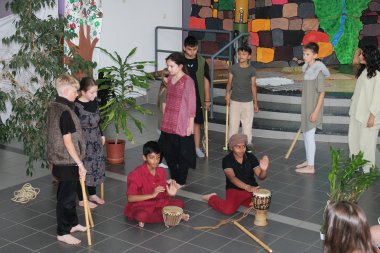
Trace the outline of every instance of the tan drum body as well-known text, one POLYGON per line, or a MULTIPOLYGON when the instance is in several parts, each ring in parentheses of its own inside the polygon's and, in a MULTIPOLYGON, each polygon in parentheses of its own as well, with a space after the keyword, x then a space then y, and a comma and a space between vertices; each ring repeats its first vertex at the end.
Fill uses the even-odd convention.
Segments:
POLYGON ((253 192, 253 199, 252 197, 253 207, 257 210, 266 210, 268 209, 271 202, 271 193, 269 190, 265 189, 259 189, 259 191, 257 192, 253 192))
POLYGON ((183 212, 183 209, 179 207, 175 206, 167 206, 162 209, 163 218, 164 222, 166 227, 170 227, 178 225, 181 220, 183 212))
POLYGON ((271 202, 271 193, 269 190, 265 189, 259 189, 259 191, 253 193, 252 202, 253 202, 253 206, 256 210, 255 218, 254 223, 257 226, 265 226, 268 224, 266 219, 267 215, 267 209, 268 209, 271 202))

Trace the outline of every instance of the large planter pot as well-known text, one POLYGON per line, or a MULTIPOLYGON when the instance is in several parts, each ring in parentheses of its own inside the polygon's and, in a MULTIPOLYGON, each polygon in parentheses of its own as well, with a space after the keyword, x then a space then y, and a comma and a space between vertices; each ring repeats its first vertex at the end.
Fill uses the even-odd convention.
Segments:
POLYGON ((115 140, 107 140, 106 142, 107 162, 111 164, 119 164, 124 163, 124 156, 125 144, 125 140, 117 140, 117 143, 115 143, 115 140))

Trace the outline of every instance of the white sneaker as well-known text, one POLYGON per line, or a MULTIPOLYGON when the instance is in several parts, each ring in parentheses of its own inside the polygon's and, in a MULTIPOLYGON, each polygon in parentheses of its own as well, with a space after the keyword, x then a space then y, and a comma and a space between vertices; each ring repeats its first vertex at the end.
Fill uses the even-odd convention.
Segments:
POLYGON ((168 166, 166 164, 162 163, 161 163, 157 166, 164 168, 168 168, 168 166))
POLYGON ((196 148, 196 155, 200 158, 204 158, 205 156, 205 154, 198 148, 196 148))

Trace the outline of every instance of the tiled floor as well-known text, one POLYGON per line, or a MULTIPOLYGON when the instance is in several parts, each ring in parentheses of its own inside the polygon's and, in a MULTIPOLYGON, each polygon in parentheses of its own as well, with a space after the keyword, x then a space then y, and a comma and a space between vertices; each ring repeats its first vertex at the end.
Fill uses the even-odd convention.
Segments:
MULTIPOLYGON (((200 201, 200 194, 216 192, 220 195, 224 195, 224 176, 221 167, 221 160, 225 153, 222 148, 224 144, 224 133, 210 132, 210 150, 208 159, 198 159, 197 169, 189 172, 188 185, 178 193, 186 202, 185 209, 191 216, 189 221, 173 228, 168 229, 162 224, 148 224, 142 229, 137 227, 136 222, 127 221, 123 215, 123 209, 126 202, 125 191, 125 175, 141 162, 141 146, 146 140, 157 139, 155 116, 144 116, 145 126, 152 126, 144 130, 144 135, 136 135, 135 144, 128 144, 126 152, 126 164, 117 166, 108 166, 108 177, 105 188, 106 205, 97 208, 92 212, 95 224, 92 230, 92 246, 88 248, 85 233, 76 234, 82 241, 81 246, 69 246, 56 241, 55 199, 56 187, 51 181, 51 177, 47 171, 40 171, 32 178, 24 177, 24 159, 18 143, 0 145, 0 253, 45 252, 176 252, 184 253, 191 252, 265 252, 259 245, 233 225, 226 225, 213 231, 203 231, 193 230, 194 226, 208 226, 217 224, 221 219, 230 218, 214 211, 204 202, 200 201), (27 204, 18 204, 11 201, 14 191, 20 189, 26 180, 41 190, 36 199, 27 204)), ((267 227, 258 227, 253 225, 253 216, 249 215, 240 223, 244 226, 276 252, 287 253, 322 253, 322 245, 318 231, 327 197, 326 192, 328 188, 327 177, 330 162, 329 153, 329 146, 347 149, 347 144, 317 143, 316 165, 318 169, 316 175, 302 175, 294 173, 294 166, 304 159, 303 143, 298 142, 289 160, 283 158, 291 141, 254 138, 255 154, 260 157, 266 153, 270 158, 270 166, 267 179, 258 184, 272 191, 272 202, 270 206, 267 227)), ((380 181, 363 196, 360 204, 364 209, 371 224, 375 224, 380 213, 380 181)), ((82 210, 78 208, 80 222, 84 220, 82 210)), ((240 212, 233 217, 241 217, 240 212)))

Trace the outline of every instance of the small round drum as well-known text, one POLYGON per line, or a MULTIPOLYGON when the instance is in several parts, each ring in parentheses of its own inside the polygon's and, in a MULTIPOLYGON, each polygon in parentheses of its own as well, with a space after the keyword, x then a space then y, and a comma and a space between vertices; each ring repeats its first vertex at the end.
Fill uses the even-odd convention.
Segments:
POLYGON ((259 189, 258 192, 253 192, 253 196, 252 200, 253 206, 256 210, 255 221, 254 219, 254 224, 258 226, 266 226, 267 224, 267 218, 266 220, 267 213, 267 209, 268 209, 271 202, 271 193, 269 190, 265 189, 259 189))
POLYGON ((175 206, 167 206, 162 209, 163 219, 166 227, 173 227, 179 224, 181 220, 183 212, 183 209, 179 207, 175 206))

